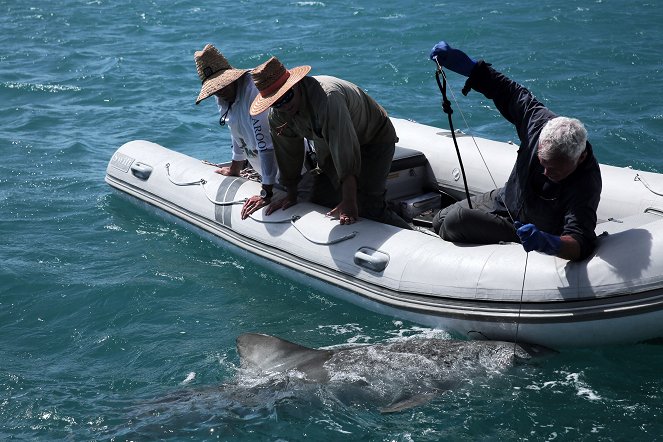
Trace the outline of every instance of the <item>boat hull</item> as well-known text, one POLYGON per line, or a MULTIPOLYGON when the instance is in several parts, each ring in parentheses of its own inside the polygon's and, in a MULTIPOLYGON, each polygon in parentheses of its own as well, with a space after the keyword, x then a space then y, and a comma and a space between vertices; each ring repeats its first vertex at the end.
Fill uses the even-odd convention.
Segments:
MULTIPOLYGON (((471 246, 449 243, 422 231, 407 231, 366 220, 344 227, 324 215, 328 209, 308 203, 302 203, 268 217, 259 212, 246 220, 240 220, 241 200, 259 192, 259 183, 236 177, 225 177, 214 173, 214 168, 195 159, 146 141, 133 141, 119 148, 109 163, 106 180, 113 188, 202 233, 261 263, 270 265, 292 278, 294 274, 320 289, 371 310, 445 330, 465 337, 528 342, 552 347, 587 346, 634 342, 663 337, 663 258, 657 254, 663 249, 663 218, 651 208, 660 203, 655 194, 642 193, 649 211, 641 210, 642 202, 629 204, 639 207, 622 219, 601 224, 597 230, 606 231, 594 256, 583 263, 574 263, 535 253, 526 254, 518 244, 471 246), (640 250, 645 257, 636 258, 630 250, 640 250)), ((426 152, 428 168, 423 183, 453 192, 452 186, 444 182, 444 168, 435 164, 453 165, 449 158, 435 162, 435 152, 426 152)), ((401 122, 407 149, 413 147, 409 129, 423 138, 430 127, 401 122)), ((509 152, 507 143, 497 146, 509 152)))

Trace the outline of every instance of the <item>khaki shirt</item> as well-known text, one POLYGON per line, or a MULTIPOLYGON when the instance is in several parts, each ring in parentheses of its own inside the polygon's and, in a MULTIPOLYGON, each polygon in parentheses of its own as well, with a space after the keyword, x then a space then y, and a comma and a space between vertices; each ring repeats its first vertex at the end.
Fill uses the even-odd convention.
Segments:
POLYGON ((359 176, 361 168, 361 147, 365 145, 375 145, 379 144, 394 145, 398 140, 395 130, 384 109, 362 90, 352 83, 330 76, 306 76, 299 83, 302 95, 299 111, 292 117, 273 108, 269 117, 271 133, 280 173, 281 183, 287 187, 294 187, 299 180, 305 152, 302 147, 304 137, 314 142, 319 166, 337 187, 349 175, 359 176))

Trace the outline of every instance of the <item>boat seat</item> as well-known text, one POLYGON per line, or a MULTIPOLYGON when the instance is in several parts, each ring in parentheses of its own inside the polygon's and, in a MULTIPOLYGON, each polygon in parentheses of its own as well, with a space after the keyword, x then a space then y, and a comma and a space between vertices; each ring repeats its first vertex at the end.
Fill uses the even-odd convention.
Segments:
POLYGON ((426 179, 428 164, 426 157, 422 152, 412 149, 400 147, 396 146, 390 172, 388 176, 386 185, 387 189, 386 200, 397 200, 422 193, 426 179))
POLYGON ((418 167, 422 167, 427 164, 427 160, 425 156, 422 152, 412 149, 396 146, 390 171, 392 172, 404 170, 418 167))

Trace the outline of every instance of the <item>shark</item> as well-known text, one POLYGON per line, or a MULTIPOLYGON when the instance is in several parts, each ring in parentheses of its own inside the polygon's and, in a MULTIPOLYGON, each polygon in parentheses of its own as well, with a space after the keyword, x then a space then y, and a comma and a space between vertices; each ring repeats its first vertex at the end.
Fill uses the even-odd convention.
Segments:
MULTIPOLYGON (((376 410, 382 413, 397 413, 424 406, 447 392, 488 382, 494 377, 506 374, 511 368, 529 369, 533 361, 556 352, 546 348, 522 343, 482 340, 454 340, 445 335, 422 335, 393 338, 383 342, 370 344, 343 344, 329 347, 311 348, 277 337, 259 333, 244 333, 235 338, 240 363, 227 366, 235 375, 218 385, 178 390, 158 398, 140 402, 130 407, 130 418, 115 429, 114 437, 123 440, 152 438, 165 432, 172 435, 181 429, 194 427, 202 423, 233 427, 238 422, 259 422, 270 419, 278 413, 295 416, 303 410, 307 413, 323 412, 330 407, 376 410)), ((196 376, 190 371, 181 384, 189 386, 196 376)))
POLYGON ((399 412, 428 403, 442 393, 481 376, 488 377, 495 374, 502 373, 510 367, 553 354, 553 350, 540 346, 522 343, 482 340, 460 340, 436 338, 415 338, 377 344, 343 346, 335 348, 310 348, 278 337, 257 333, 246 333, 237 337, 236 343, 241 369, 256 376, 264 376, 277 379, 324 385, 343 402, 364 402, 380 404, 379 409, 382 413, 399 412))

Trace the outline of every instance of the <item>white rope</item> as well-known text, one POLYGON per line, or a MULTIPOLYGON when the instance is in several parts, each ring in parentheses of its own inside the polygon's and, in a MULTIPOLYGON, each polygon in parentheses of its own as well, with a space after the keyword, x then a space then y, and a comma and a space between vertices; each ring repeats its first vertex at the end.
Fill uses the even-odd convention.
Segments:
POLYGON ((170 163, 166 163, 165 167, 167 171, 167 176, 170 182, 175 185, 178 186, 183 186, 200 185, 205 183, 206 182, 203 178, 197 181, 185 182, 176 182, 171 178, 170 171, 170 163))
MULTIPOLYGON (((351 239, 355 237, 359 232, 355 231, 336 239, 323 242, 316 241, 308 237, 296 226, 294 216, 291 224, 302 236, 310 242, 317 245, 331 245, 339 243, 343 241, 351 239)), ((299 217, 296 218, 299 219, 299 217)))
POLYGON ((634 181, 640 181, 647 189, 653 193, 658 196, 663 196, 663 193, 661 193, 654 191, 644 179, 643 177, 642 177, 638 174, 636 174, 634 178, 634 181))
POLYGON ((520 300, 519 305, 518 314, 516 322, 516 331, 514 340, 514 344, 513 351, 515 357, 516 355, 516 347, 518 339, 521 314, 522 304, 523 300, 524 288, 526 278, 527 268, 528 264, 529 252, 526 252, 526 259, 523 276, 521 288, 520 300))
POLYGON ((222 206, 226 206, 238 204, 244 204, 248 199, 249 198, 237 199, 239 200, 225 201, 220 201, 212 199, 208 194, 206 189, 205 186, 206 182, 202 183, 201 182, 201 186, 205 195, 209 201, 216 205, 222 206))
MULTIPOLYGON (((298 226, 294 223, 302 217, 295 215, 290 218, 282 220, 270 220, 258 219, 250 215, 249 217, 253 220, 260 223, 269 224, 283 223, 290 222, 293 227, 308 241, 317 245, 332 245, 355 237, 359 233, 356 231, 336 239, 327 241, 317 241, 310 238, 298 228, 298 226)), ((170 173, 170 162, 165 165, 167 172, 167 177, 171 183, 177 186, 187 186, 198 185, 202 187, 204 194, 209 201, 216 205, 227 206, 237 204, 244 204, 247 200, 247 198, 230 201, 220 201, 213 199, 209 196, 205 187, 207 181, 202 178, 196 181, 182 182, 177 182, 172 179, 170 173)))
POLYGON ((209 196, 205 187, 208 182, 204 179, 200 179, 196 181, 184 182, 177 182, 172 179, 170 173, 170 162, 165 165, 167 172, 167 177, 171 183, 177 186, 187 186, 198 185, 202 187, 204 194, 209 201, 216 205, 225 206, 233 205, 238 204, 244 204, 247 198, 237 200, 227 201, 219 201, 214 199, 209 196))
POLYGON ((286 219, 277 220, 273 220, 257 219, 252 214, 248 217, 257 222, 265 224, 272 224, 287 223, 289 222, 302 237, 313 244, 326 246, 335 244, 354 238, 358 233, 356 230, 339 238, 327 241, 317 241, 309 237, 303 232, 299 228, 295 222, 302 218, 296 214, 291 217, 286 219))
MULTIPOLYGON (((471 133, 469 125, 455 95, 455 94, 452 88, 448 88, 454 102, 462 118, 469 135, 473 142, 487 171, 494 186, 496 188, 498 187, 496 182, 478 145, 475 138, 471 133)), ((443 70, 442 74, 446 76, 443 70)))
MULTIPOLYGON (((497 184, 489 167, 477 143, 475 138, 471 133, 470 127, 451 87, 450 86, 449 90, 462 118, 469 135, 472 140, 496 190, 498 188, 497 184)), ((516 355, 516 347, 518 339, 520 321, 524 292, 524 288, 527 271, 529 252, 526 252, 526 259, 523 274, 518 312, 516 323, 516 332, 515 334, 513 352, 515 358, 516 355)), ((503 201, 507 213, 512 222, 515 223, 515 218, 511 213, 505 201, 503 201)), ((445 74, 436 57, 435 60, 443 76, 445 74)))

